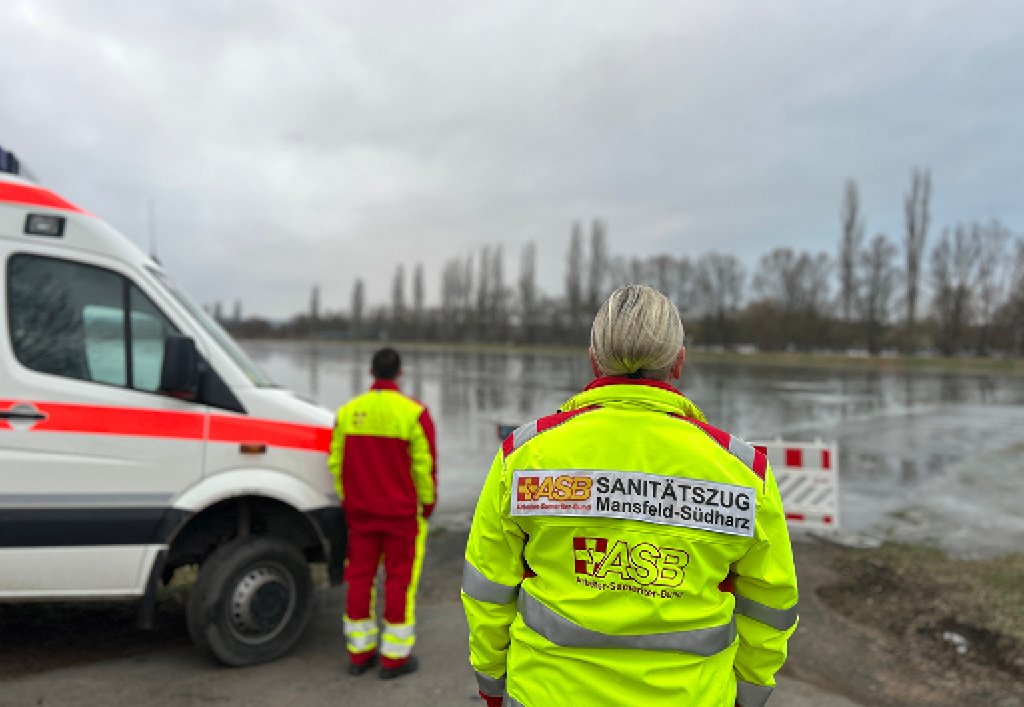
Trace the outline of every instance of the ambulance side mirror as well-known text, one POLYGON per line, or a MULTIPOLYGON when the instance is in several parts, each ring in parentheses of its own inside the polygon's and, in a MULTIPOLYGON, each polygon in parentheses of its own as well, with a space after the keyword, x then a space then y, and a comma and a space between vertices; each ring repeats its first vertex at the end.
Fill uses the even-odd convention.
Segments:
POLYGON ((161 372, 160 392, 184 400, 197 400, 200 382, 199 356, 194 340, 186 336, 171 335, 164 341, 164 354, 161 372))

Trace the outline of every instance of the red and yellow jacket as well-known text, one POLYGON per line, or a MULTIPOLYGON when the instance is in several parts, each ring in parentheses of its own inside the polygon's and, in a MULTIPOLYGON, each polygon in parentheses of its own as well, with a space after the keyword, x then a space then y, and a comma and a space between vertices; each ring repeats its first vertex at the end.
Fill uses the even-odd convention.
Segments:
POLYGON ((423 404, 401 394, 396 382, 378 379, 367 393, 354 399, 339 409, 331 444, 329 464, 342 505, 348 514, 397 517, 415 515, 423 508, 428 517, 436 501, 436 479, 437 457, 434 425, 427 409, 423 404))

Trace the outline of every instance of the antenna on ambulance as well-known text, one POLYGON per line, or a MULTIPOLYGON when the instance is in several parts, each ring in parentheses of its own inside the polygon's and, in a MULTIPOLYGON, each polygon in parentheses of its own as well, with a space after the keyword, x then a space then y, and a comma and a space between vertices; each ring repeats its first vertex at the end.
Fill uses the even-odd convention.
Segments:
POLYGON ((160 263, 157 254, 157 245, 155 219, 155 208, 153 199, 148 199, 148 216, 149 236, 150 256, 155 263, 160 263))

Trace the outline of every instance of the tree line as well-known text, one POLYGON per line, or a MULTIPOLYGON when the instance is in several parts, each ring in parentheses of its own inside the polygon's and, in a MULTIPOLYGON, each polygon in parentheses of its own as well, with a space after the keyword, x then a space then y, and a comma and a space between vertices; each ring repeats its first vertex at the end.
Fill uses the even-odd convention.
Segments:
POLYGON ((614 288, 631 283, 647 284, 663 292, 677 305, 686 327, 688 344, 728 349, 861 351, 865 353, 933 351, 947 355, 1024 355, 1024 238, 1015 237, 997 220, 945 226, 930 244, 931 172, 915 169, 904 197, 903 231, 897 239, 883 232, 868 238, 857 183, 847 181, 839 210, 839 237, 835 253, 800 251, 780 246, 761 256, 750 273, 735 255, 712 250, 699 255, 660 254, 643 258, 609 253, 606 223, 596 219, 588 230, 576 222, 570 234, 561 293, 546 293, 536 281, 537 248, 531 241, 520 252, 516 279, 506 279, 505 250, 499 243, 446 261, 440 273, 440 302, 426 303, 423 265, 416 265, 409 274, 402 263, 395 267, 389 304, 367 303, 364 281, 356 279, 347 310, 320 312, 319 289, 314 287, 309 310, 277 326, 259 318, 241 319, 239 310, 223 324, 240 336, 317 336, 362 339, 576 345, 586 343, 592 316, 614 288))

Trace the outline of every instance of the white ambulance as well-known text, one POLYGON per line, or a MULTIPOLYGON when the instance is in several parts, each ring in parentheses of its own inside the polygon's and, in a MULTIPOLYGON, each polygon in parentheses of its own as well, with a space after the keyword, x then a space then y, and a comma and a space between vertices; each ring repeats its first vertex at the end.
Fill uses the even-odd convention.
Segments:
POLYGON ((273 385, 226 333, 176 287, 159 265, 101 220, 24 177, 13 154, 0 150, 0 601, 120 598, 140 600, 139 625, 151 626, 157 588, 180 566, 199 565, 188 603, 188 628, 193 641, 228 665, 248 665, 274 659, 294 646, 309 621, 313 593, 309 562, 326 562, 331 583, 340 583, 345 546, 343 517, 327 465, 333 415, 273 385))

